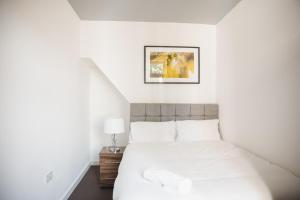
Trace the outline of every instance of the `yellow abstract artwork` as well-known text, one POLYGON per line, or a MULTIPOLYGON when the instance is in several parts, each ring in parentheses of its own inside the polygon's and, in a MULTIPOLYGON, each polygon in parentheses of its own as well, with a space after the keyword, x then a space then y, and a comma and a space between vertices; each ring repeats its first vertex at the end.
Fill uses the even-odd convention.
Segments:
POLYGON ((190 78, 194 73, 195 64, 194 63, 194 53, 192 52, 151 52, 150 55, 150 77, 153 78, 190 78))

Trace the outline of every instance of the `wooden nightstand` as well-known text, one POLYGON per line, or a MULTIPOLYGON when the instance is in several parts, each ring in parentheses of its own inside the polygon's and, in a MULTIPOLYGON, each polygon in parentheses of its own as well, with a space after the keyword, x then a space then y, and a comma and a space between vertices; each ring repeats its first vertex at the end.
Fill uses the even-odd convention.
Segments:
POLYGON ((100 153, 100 186, 103 187, 113 187, 114 185, 114 183, 118 173, 118 168, 122 158, 125 147, 120 147, 120 151, 116 153, 110 152, 108 148, 109 147, 103 147, 100 153))

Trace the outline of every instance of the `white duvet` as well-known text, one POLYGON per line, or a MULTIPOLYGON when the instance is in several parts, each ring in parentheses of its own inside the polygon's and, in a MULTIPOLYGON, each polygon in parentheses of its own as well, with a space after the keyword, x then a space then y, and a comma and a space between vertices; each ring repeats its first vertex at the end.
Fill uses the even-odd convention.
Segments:
POLYGON ((143 143, 129 144, 126 148, 122 161, 119 168, 119 173, 115 183, 113 197, 114 200, 221 200, 233 200, 237 199, 242 200, 267 200, 272 198, 268 189, 262 180, 248 161, 244 158, 242 153, 233 145, 220 141, 206 141, 202 142, 176 143, 143 143), (190 193, 186 195, 181 195, 166 190, 158 184, 151 183, 142 177, 143 171, 149 167, 157 167, 171 171, 191 179, 194 184, 190 193))

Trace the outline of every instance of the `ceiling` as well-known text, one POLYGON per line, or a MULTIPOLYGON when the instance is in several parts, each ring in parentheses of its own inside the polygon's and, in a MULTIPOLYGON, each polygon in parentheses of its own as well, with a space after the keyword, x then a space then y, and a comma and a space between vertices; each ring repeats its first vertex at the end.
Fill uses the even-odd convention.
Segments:
POLYGON ((216 24, 241 0, 68 0, 82 21, 83 20, 100 20, 123 21, 134 21, 157 22, 168 22, 185 23, 216 24))

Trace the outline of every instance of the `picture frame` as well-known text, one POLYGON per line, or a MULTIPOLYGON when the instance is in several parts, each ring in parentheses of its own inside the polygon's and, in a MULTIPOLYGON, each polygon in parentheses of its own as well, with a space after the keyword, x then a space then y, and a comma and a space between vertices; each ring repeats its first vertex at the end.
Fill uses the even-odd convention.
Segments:
POLYGON ((200 84, 200 47, 188 46, 144 46, 144 83, 147 84, 200 84))

